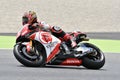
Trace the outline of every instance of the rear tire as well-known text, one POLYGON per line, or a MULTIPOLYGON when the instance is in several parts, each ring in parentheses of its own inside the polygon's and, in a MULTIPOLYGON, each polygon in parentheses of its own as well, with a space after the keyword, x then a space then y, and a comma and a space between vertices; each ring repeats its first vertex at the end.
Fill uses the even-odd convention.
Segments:
MULTIPOLYGON (((24 54, 22 50, 23 46, 24 47, 26 46, 20 43, 17 43, 14 47, 13 52, 16 59, 25 66, 30 67, 40 67, 45 66, 46 58, 46 53, 44 48, 43 45, 41 50, 41 46, 40 43, 36 42, 35 46, 36 44, 36 47, 35 47, 39 54, 39 56, 33 56, 37 58, 35 59, 31 59, 24 55, 24 54)), ((33 57, 32 55, 31 57, 33 57)))
POLYGON ((87 55, 87 56, 83 58, 83 62, 82 65, 87 68, 90 69, 99 69, 104 66, 105 62, 105 58, 104 54, 99 48, 92 44, 88 43, 82 43, 87 47, 89 47, 94 49, 95 51, 96 49, 96 53, 93 57, 92 53, 91 55, 87 55))

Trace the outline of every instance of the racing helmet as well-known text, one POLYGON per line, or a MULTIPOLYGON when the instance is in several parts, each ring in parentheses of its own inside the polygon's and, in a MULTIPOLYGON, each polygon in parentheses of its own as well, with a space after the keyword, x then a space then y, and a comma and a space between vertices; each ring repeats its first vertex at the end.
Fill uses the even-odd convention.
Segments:
POLYGON ((22 23, 23 25, 28 24, 26 23, 32 24, 36 22, 37 22, 37 16, 35 12, 33 11, 28 11, 30 12, 25 12, 22 18, 22 23))

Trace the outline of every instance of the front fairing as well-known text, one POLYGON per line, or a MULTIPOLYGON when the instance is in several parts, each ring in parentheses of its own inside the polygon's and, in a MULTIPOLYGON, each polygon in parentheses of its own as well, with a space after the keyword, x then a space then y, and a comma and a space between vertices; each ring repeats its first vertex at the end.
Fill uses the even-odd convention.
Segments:
POLYGON ((30 33, 30 29, 29 31, 28 26, 27 24, 18 32, 17 37, 17 38, 16 42, 29 42, 29 40, 33 40, 37 41, 44 46, 46 54, 47 54, 47 64, 50 60, 51 62, 51 59, 53 59, 55 55, 59 53, 60 49, 59 49, 61 42, 59 39, 48 32, 42 31, 35 32, 32 34, 27 38, 23 37, 28 33, 30 33), (25 40, 25 39, 29 39, 26 41, 25 40))
POLYGON ((30 32, 30 30, 28 28, 29 24, 26 24, 26 26, 25 24, 17 34, 16 37, 17 38, 21 36, 26 36, 24 35, 30 32))

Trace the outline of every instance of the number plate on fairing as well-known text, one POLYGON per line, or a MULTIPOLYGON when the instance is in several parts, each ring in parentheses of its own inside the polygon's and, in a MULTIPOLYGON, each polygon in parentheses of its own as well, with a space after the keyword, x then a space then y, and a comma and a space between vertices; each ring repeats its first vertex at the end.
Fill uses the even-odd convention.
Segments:
POLYGON ((55 51, 56 46, 62 42, 59 40, 59 39, 52 35, 48 32, 47 32, 39 31, 41 32, 37 32, 36 35, 35 40, 39 41, 45 48, 46 50, 47 56, 47 58, 54 49, 55 51))

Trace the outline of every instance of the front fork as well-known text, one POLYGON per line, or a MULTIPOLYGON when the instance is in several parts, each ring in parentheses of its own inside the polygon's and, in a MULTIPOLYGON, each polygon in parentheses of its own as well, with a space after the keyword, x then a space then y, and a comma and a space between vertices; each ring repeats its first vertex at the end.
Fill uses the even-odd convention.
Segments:
POLYGON ((29 54, 32 50, 33 52, 33 43, 31 39, 30 42, 28 42, 27 46, 26 44, 27 51, 29 54))

